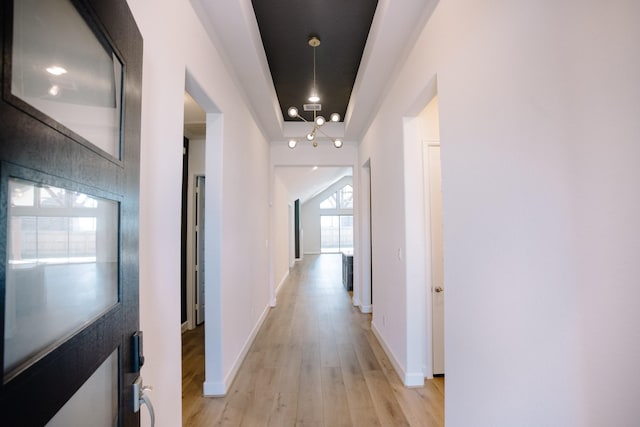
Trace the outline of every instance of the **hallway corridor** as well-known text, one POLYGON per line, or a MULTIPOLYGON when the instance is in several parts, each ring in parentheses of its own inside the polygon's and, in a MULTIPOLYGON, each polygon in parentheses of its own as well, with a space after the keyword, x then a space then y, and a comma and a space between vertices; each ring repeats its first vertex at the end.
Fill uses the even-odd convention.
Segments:
POLYGON ((183 334, 183 426, 190 426, 326 426, 444 426, 444 378, 427 381, 423 388, 409 389, 404 387, 370 329, 371 315, 362 314, 351 303, 351 299, 341 283, 341 258, 339 254, 326 254, 306 257, 292 269, 278 296, 277 307, 271 309, 226 397, 222 398, 201 397, 204 378, 203 326, 183 334))

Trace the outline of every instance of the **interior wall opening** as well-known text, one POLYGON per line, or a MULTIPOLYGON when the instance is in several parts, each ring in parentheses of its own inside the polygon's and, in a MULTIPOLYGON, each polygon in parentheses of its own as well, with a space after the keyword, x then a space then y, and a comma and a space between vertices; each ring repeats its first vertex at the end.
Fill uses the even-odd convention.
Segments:
POLYGON ((204 321, 204 263, 204 204, 205 150, 206 128, 206 113, 187 91, 184 95, 184 122, 183 177, 182 238, 181 263, 182 327, 183 331, 194 328, 204 321))
POLYGON ((440 147, 440 137, 438 95, 436 93, 419 115, 419 129, 422 142, 423 164, 423 182, 425 206, 425 246, 426 250, 425 263, 427 267, 425 273, 425 281, 427 285, 427 335, 426 339, 428 355, 427 359, 431 359, 431 366, 426 367, 426 372, 436 376, 444 376, 445 372, 444 345, 444 310, 445 288, 443 246, 443 222, 440 147))

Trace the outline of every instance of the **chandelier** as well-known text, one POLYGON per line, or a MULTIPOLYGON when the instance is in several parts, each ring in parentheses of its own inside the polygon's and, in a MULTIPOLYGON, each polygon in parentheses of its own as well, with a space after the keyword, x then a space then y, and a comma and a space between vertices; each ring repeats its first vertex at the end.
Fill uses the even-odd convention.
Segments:
MULTIPOLYGON (((313 126, 311 130, 306 136, 306 140, 312 143, 313 147, 317 147, 318 143, 316 137, 320 134, 329 139, 333 142, 334 147, 341 148, 343 144, 342 140, 329 137, 321 128, 326 123, 326 119, 321 115, 316 114, 321 110, 320 98, 316 89, 316 59, 315 50, 320 44, 320 39, 316 36, 311 36, 308 41, 309 46, 313 48, 313 84, 311 93, 308 99, 310 104, 303 104, 304 111, 313 111, 313 126)), ((300 116, 298 108, 291 106, 288 110, 288 115, 292 118, 296 118, 307 123, 312 123, 300 116)), ((340 122, 340 115, 335 112, 330 115, 330 122, 340 122)), ((288 143, 289 148, 293 149, 297 146, 298 140, 294 139, 290 139, 288 143)))

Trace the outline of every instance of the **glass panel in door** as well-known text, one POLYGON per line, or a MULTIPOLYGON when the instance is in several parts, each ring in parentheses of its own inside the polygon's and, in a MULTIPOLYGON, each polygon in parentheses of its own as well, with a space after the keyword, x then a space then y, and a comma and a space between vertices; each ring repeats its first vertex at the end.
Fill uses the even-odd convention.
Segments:
POLYGON ((118 303, 118 224, 119 202, 61 188, 12 178, 8 182, 9 192, 5 297, 4 376, 6 380, 50 351, 86 324, 118 303))
POLYGON ((123 65, 109 45, 96 34, 69 0, 22 0, 14 2, 14 7, 11 93, 27 104, 83 138, 94 146, 116 158, 120 159, 120 147, 123 65))
POLYGON ((118 425, 117 421, 118 411, 118 352, 114 351, 51 420, 47 423, 45 427, 64 427, 90 425, 94 427, 110 427, 118 425))

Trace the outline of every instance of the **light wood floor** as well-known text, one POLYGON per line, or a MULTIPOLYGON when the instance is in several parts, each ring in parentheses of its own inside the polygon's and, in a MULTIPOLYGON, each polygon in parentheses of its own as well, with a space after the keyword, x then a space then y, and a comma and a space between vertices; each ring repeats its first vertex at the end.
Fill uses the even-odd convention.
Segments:
POLYGON ((202 397, 204 374, 203 326, 183 334, 183 425, 188 426, 385 426, 444 426, 444 378, 427 381, 423 388, 407 389, 402 384, 370 328, 371 317, 360 313, 351 303, 349 295, 341 285, 341 255, 305 256, 304 262, 297 264, 279 293, 276 308, 271 309, 225 398, 202 397))

